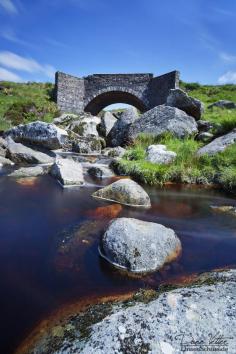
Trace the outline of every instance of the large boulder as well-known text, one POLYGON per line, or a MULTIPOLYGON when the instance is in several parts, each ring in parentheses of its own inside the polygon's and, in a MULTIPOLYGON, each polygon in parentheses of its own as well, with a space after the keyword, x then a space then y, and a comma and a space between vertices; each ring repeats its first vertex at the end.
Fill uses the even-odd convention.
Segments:
POLYGON ((138 220, 131 218, 119 218, 110 222, 108 228, 102 237, 100 251, 101 256, 113 265, 130 272, 141 273, 146 273, 160 269, 164 264, 173 260, 180 254, 181 248, 181 243, 174 231, 160 224, 138 220))
POLYGON ((57 179, 63 187, 72 186, 79 186, 84 184, 84 180, 83 171, 82 165, 78 162, 73 161, 75 160, 65 158, 65 159, 61 158, 57 158, 57 159, 51 168, 50 173, 53 177, 57 179))
POLYGON ((39 151, 36 151, 20 143, 16 143, 9 137, 8 139, 7 137, 7 142, 6 157, 16 163, 38 164, 49 164, 54 162, 54 158, 46 154, 39 151))
POLYGON ((152 145, 148 146, 147 151, 147 155, 146 160, 157 164, 169 164, 174 161, 177 155, 176 153, 172 151, 168 151, 165 145, 161 145, 159 144, 157 145, 152 145))
POLYGON ((97 126, 101 123, 101 118, 87 114, 84 113, 82 116, 78 117, 78 119, 73 121, 68 125, 68 129, 72 131, 80 136, 84 137, 93 136, 98 136, 97 126))
POLYGON ((217 138, 208 144, 204 146, 197 151, 197 155, 200 156, 205 154, 210 155, 215 155, 215 154, 223 151, 229 146, 235 143, 236 143, 236 129, 233 130, 233 131, 227 134, 217 138))
POLYGON ((179 89, 171 89, 167 98, 166 104, 169 106, 175 107, 180 109, 196 119, 200 119, 202 114, 204 111, 204 107, 203 103, 199 100, 192 97, 182 90, 178 88, 179 89))
POLYGON ((117 121, 109 133, 107 137, 107 141, 108 145, 114 147, 121 146, 126 144, 126 136, 127 128, 139 118, 139 115, 137 110, 135 107, 131 107, 123 112, 122 113, 117 121))
POLYGON ((107 111, 108 112, 105 112, 101 119, 101 122, 99 127, 99 131, 102 136, 106 138, 110 132, 114 125, 117 121, 117 119, 111 112, 107 111))
POLYGON ((73 142, 72 147, 73 152, 75 152, 83 154, 91 154, 95 153, 96 154, 100 154, 103 146, 103 139, 98 137, 92 136, 89 136, 85 137, 77 137, 75 141, 73 142))
POLYGON ((93 197, 106 200, 120 203, 126 205, 138 207, 150 207, 151 205, 150 199, 148 195, 140 185, 133 181, 129 179, 121 179, 93 193, 93 197))
POLYGON ((150 134, 154 136, 159 136, 165 133, 170 133, 179 138, 184 138, 184 137, 196 134, 198 131, 196 122, 194 118, 188 115, 183 111, 177 108, 163 105, 159 105, 144 113, 141 117, 128 127, 126 135, 126 139, 127 143, 133 143, 134 141, 140 133, 145 133, 150 134))
POLYGON ((216 102, 215 102, 207 107, 209 108, 207 109, 210 109, 214 107, 224 108, 229 109, 236 109, 236 103, 232 101, 226 100, 220 100, 216 102))
POLYGON ((51 150, 61 148, 66 141, 68 135, 66 131, 60 128, 53 124, 46 123, 41 121, 37 121, 31 123, 14 127, 5 132, 4 136, 6 137, 9 136, 16 142, 34 144, 51 150))

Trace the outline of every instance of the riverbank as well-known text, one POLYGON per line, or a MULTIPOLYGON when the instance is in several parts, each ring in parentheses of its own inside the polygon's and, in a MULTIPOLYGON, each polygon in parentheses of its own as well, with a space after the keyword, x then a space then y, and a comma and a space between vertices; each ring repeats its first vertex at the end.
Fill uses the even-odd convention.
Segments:
POLYGON ((202 184, 206 185, 213 184, 217 184, 226 190, 231 191, 235 191, 236 185, 236 145, 231 145, 224 151, 213 156, 204 155, 202 156, 197 156, 197 152, 204 144, 191 138, 186 138, 181 140, 168 135, 161 137, 153 137, 150 135, 140 135, 133 146, 128 148, 123 158, 114 162, 113 165, 116 171, 120 174, 129 175, 137 181, 145 184, 154 185, 162 185, 169 182, 189 184, 202 184), (145 160, 146 152, 147 147, 153 144, 162 144, 166 145, 168 150, 174 151, 177 155, 176 159, 170 164, 156 164, 145 160))

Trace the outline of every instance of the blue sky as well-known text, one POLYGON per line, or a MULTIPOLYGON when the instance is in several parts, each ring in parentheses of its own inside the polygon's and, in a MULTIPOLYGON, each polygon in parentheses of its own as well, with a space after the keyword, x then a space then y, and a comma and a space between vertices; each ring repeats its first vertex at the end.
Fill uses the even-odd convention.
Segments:
POLYGON ((50 0, 0 0, 0 80, 25 81, 53 81, 56 69, 73 75, 84 76, 95 73, 117 73, 150 72, 157 75, 177 69, 181 72, 181 78, 186 81, 197 81, 201 83, 236 83, 236 0, 230 0, 50 0))

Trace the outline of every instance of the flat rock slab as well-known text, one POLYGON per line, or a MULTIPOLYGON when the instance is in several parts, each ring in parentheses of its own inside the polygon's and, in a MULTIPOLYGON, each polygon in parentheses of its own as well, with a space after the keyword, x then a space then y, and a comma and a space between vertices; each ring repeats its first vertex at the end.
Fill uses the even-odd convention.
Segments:
POLYGON ((85 313, 72 315, 65 323, 57 321, 50 331, 45 331, 41 338, 35 342, 29 353, 68 354, 72 353, 89 354, 93 353, 100 354, 178 354, 198 352, 202 354, 208 352, 221 353, 226 352, 230 354, 236 353, 236 302, 235 298, 236 284, 236 270, 230 270, 220 273, 213 272, 201 276, 193 286, 178 288, 174 290, 153 293, 152 298, 143 303, 142 296, 135 300, 111 304, 107 303, 91 306, 85 313), (61 336, 55 336, 56 331, 60 329, 61 336), (86 318, 94 320, 92 324, 89 320, 86 326, 86 318), (224 352, 218 348, 225 348, 224 352))
POLYGON ((98 198, 106 200, 120 203, 125 205, 137 207, 150 207, 151 205, 150 199, 148 195, 145 191, 140 185, 133 181, 129 179, 122 179, 115 182, 95 192, 92 196, 98 198))
POLYGON ((135 273, 145 273, 155 271, 161 268, 164 264, 173 260, 180 254, 181 248, 181 243, 174 231, 160 224, 138 220, 131 218, 119 218, 112 221, 109 225, 101 240, 100 252, 101 256, 116 267, 135 273))
POLYGON ((233 130, 233 131, 227 134, 217 138, 213 140, 213 141, 201 148, 197 151, 197 155, 200 156, 205 154, 210 155, 210 156, 223 151, 229 146, 236 143, 236 129, 233 130))
POLYGON ((51 166, 50 165, 48 166, 38 166, 26 167, 22 167, 13 171, 8 174, 8 176, 13 177, 19 178, 30 177, 35 177, 47 174, 49 171, 51 166))
POLYGON ((82 165, 78 162, 76 162, 71 159, 66 159, 58 158, 51 168, 50 173, 53 177, 57 179, 63 187, 76 186, 80 186, 84 184, 84 180, 83 171, 82 165))
POLYGON ((15 163, 42 164, 54 163, 54 158, 44 153, 37 151, 34 150, 20 143, 16 143, 10 138, 8 138, 7 141, 6 157, 10 159, 15 163))

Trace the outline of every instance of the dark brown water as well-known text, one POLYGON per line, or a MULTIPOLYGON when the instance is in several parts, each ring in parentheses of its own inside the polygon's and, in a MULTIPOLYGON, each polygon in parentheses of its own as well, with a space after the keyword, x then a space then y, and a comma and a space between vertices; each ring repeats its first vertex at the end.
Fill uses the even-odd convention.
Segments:
POLYGON ((149 286, 157 287, 162 281, 173 277, 236 264, 236 217, 230 215, 217 213, 210 208, 211 205, 236 205, 236 200, 218 191, 175 186, 166 187, 161 190, 157 188, 146 188, 152 200, 152 209, 144 210, 117 206, 107 207, 112 204, 95 200, 90 196, 98 187, 91 187, 63 190, 51 177, 42 177, 35 179, 16 180, 4 177, 0 177, 0 312, 1 316, 0 327, 0 353, 11 353, 37 322, 65 303, 96 295, 106 295, 119 293, 149 286), (174 229, 182 241, 183 251, 181 258, 167 266, 163 270, 139 279, 132 279, 113 269, 98 256, 97 247, 100 235, 110 218, 118 215, 139 218, 143 220, 158 222, 174 229))

